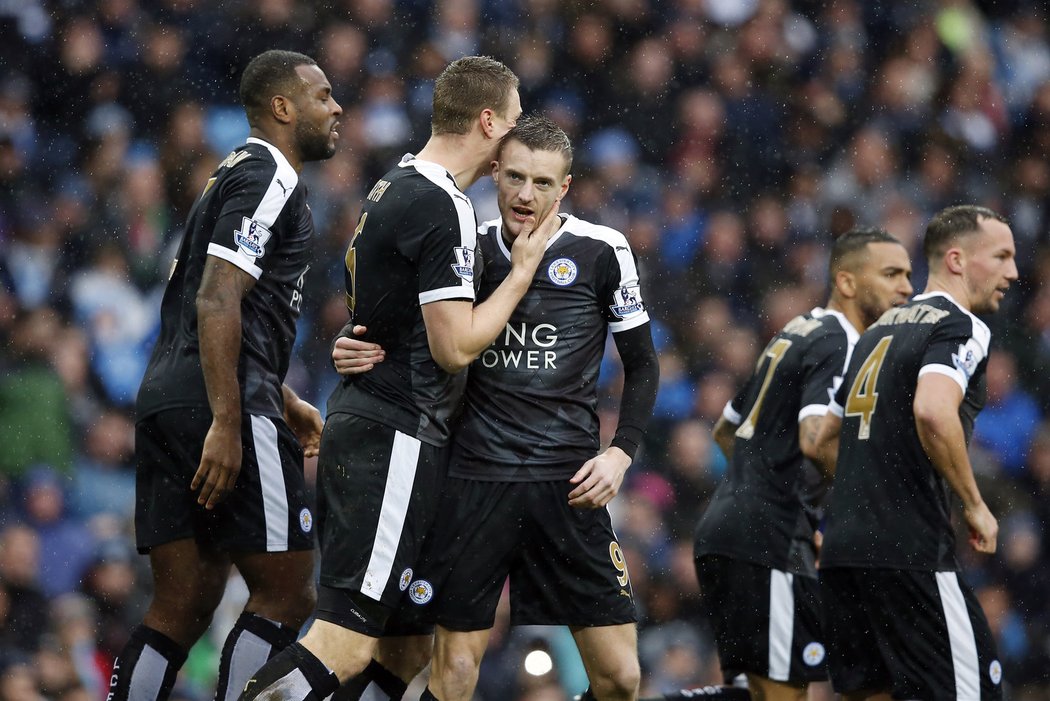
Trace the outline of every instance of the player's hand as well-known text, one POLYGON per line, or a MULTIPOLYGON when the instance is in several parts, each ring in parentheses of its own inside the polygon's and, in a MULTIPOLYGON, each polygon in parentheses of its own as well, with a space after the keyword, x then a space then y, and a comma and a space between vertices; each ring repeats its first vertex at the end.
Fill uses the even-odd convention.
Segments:
POLYGON ((611 447, 594 458, 587 461, 569 481, 576 487, 568 494, 569 505, 575 508, 588 509, 600 508, 608 504, 618 493, 627 470, 631 463, 631 459, 621 448, 611 447))
POLYGON ((285 405, 285 419, 297 438, 304 451, 304 457, 316 457, 319 452, 319 447, 323 425, 323 420, 319 411, 312 405, 304 400, 298 399, 285 405))
POLYGON ((996 551, 997 545, 998 524, 996 519, 983 501, 972 507, 964 507, 963 512, 964 517, 969 527, 970 535, 969 541, 974 550, 981 553, 991 554, 996 551))
POLYGON ((548 242, 560 227, 560 219, 558 215, 561 199, 557 198, 553 203, 551 207, 539 220, 534 216, 527 218, 520 233, 514 240, 511 251, 512 267, 528 272, 530 279, 543 257, 548 242))
POLYGON ((819 562, 824 538, 821 530, 815 530, 813 536, 813 541, 815 550, 816 564, 819 568, 819 562))
POLYGON ((197 502, 210 510, 226 498, 233 489, 240 471, 242 456, 241 436, 239 423, 230 424, 213 421, 205 438, 200 465, 191 482, 190 488, 194 491, 200 490, 197 502))
MULTIPOLYGON (((332 353, 332 361, 338 373, 342 375, 351 375, 364 373, 374 368, 377 363, 382 362, 385 358, 385 351, 380 345, 349 337, 341 336, 335 340, 332 353)), ((354 325, 353 330, 354 336, 361 336, 367 331, 366 327, 359 325, 354 325)))

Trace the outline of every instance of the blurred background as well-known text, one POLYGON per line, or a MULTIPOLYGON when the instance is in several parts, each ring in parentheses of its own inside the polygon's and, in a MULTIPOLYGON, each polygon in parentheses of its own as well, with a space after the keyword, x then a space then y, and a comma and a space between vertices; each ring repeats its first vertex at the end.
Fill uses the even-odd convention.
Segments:
MULTIPOLYGON (((520 76, 523 106, 555 118, 578 148, 566 211, 627 233, 639 261, 661 361, 661 388, 649 438, 612 509, 639 605, 644 695, 721 680, 692 565, 692 530, 725 466, 709 431, 769 337, 793 316, 825 301, 827 254, 831 238, 855 225, 883 226, 912 251, 916 291, 926 282, 919 246, 929 216, 948 204, 976 202, 1006 214, 1013 227, 1022 277, 993 319, 987 407, 978 420, 973 450, 979 483, 1002 527, 999 553, 990 559, 961 555, 999 643, 1010 699, 1050 699, 1050 317, 1050 76, 1050 14, 1042 1, 942 0, 872 3, 855 0, 448 0, 0 0, 0 701, 101 701, 113 660, 148 601, 149 569, 132 547, 134 397, 157 330, 159 298, 187 212, 217 162, 248 134, 235 91, 246 60, 269 47, 302 51, 318 59, 345 111, 337 155, 304 171, 319 239, 288 384, 322 408, 336 378, 327 361, 328 342, 344 322, 342 259, 361 201, 379 174, 428 138, 432 81, 448 61, 473 52, 494 55, 520 76)), ((564 699, 587 686, 570 637, 564 629, 509 630, 502 612, 476 693, 483 701, 564 699)), ((187 701, 209 700, 222 641, 247 595, 236 576, 211 632, 193 651, 175 693, 187 701)), ((614 427, 621 373, 611 344, 600 396, 605 433, 614 427)), ((498 214, 487 178, 471 191, 481 219, 498 214)))

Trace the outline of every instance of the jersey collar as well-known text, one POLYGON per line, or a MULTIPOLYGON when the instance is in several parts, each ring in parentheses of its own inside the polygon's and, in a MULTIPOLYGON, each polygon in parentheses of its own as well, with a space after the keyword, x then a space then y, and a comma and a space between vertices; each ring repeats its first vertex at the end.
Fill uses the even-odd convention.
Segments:
POLYGON ((295 172, 293 168, 283 153, 276 146, 269 142, 259 138, 249 136, 245 143, 261 145, 267 148, 277 163, 279 168, 283 167, 291 170, 295 172))
POLYGON ((437 179, 446 178, 452 185, 455 191, 453 194, 469 200, 466 195, 459 187, 453 175, 443 166, 434 162, 418 158, 418 157, 411 153, 405 153, 399 163, 399 167, 413 167, 425 175, 433 179, 437 179))
POLYGON ((848 342, 851 348, 855 344, 859 337, 860 333, 852 324, 843 313, 835 310, 820 307, 816 307, 811 310, 811 314, 816 318, 820 318, 826 315, 831 315, 837 319, 846 334, 848 342))

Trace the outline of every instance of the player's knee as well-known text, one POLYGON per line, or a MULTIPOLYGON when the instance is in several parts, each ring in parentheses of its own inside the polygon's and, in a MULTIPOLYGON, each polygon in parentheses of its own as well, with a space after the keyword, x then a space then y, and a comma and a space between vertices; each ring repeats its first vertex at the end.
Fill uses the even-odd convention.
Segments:
POLYGON ((625 661, 620 664, 601 670, 591 681, 595 696, 600 701, 607 701, 627 699, 633 699, 637 697, 641 676, 640 668, 636 657, 625 661))
POLYGON ((251 593, 249 601, 249 608, 260 615, 288 626, 295 628, 301 627, 314 610, 317 602, 317 595, 316 588, 312 581, 306 581, 299 585, 292 588, 285 587, 272 589, 266 588, 251 593))
POLYGON ((445 686, 460 687, 466 685, 472 685, 473 681, 477 678, 481 660, 465 648, 449 650, 442 656, 439 673, 443 680, 445 686))

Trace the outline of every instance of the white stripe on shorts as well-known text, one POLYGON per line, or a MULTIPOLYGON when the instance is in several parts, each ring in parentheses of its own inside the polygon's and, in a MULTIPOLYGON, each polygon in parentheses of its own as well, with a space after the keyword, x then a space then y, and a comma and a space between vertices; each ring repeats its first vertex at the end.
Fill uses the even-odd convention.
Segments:
POLYGON ((771 569, 770 574, 769 656, 769 678, 776 681, 785 681, 789 680, 794 618, 793 574, 771 569))
POLYGON ((381 600, 391 573, 410 503, 421 444, 419 440, 395 430, 384 494, 374 541, 368 565, 362 583, 362 593, 377 601, 381 600))
POLYGON ((154 701, 158 696, 168 668, 168 660, 158 651, 147 644, 143 648, 133 670, 127 697, 128 701, 154 701))
POLYGON ((980 674, 977 647, 970 617, 956 573, 952 571, 934 573, 946 622, 952 656, 957 699, 979 699, 981 695, 980 690, 980 674))
POLYGON ((288 550, 288 535, 289 513, 286 488, 278 446, 277 429, 270 418, 252 415, 251 419, 254 444, 261 488, 266 529, 266 552, 282 552, 288 550))

